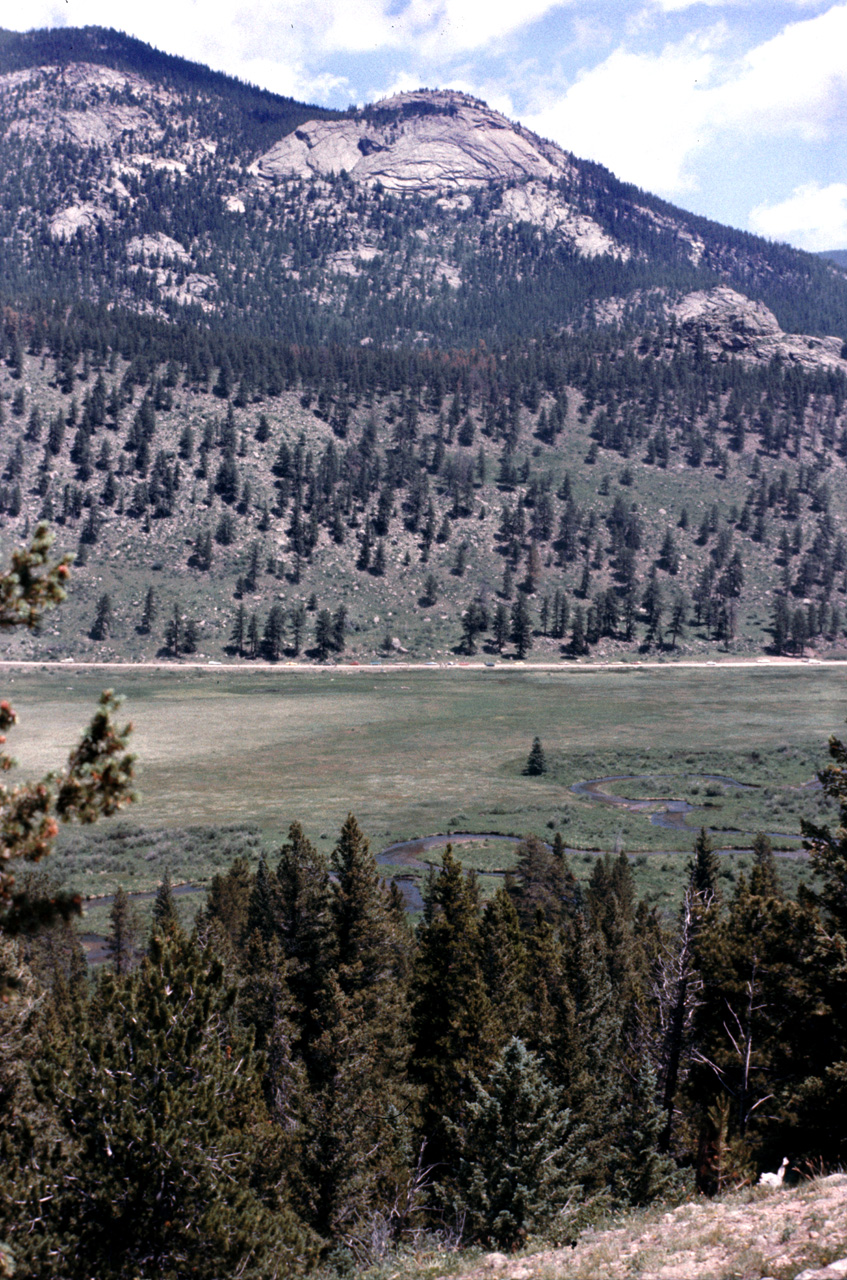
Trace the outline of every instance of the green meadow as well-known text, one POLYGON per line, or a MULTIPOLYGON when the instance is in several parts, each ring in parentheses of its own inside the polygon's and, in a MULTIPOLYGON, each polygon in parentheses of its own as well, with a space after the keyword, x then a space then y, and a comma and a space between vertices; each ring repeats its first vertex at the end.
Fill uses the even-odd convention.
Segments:
MULTIPOLYGON (((155 885, 167 866, 175 880, 204 882, 241 850, 254 859, 261 848, 274 851, 295 819, 322 850, 331 849, 342 820, 352 810, 377 851, 397 842, 442 832, 562 835, 578 873, 587 876, 597 850, 630 852, 645 892, 656 902, 676 895, 684 863, 700 824, 713 828, 717 846, 744 850, 755 830, 772 832, 775 846, 788 852, 800 847, 800 820, 823 820, 830 811, 813 779, 825 762, 827 737, 841 732, 847 713, 847 667, 663 668, 613 670, 391 669, 232 671, 223 669, 94 673, 67 666, 7 671, 2 682, 21 722, 8 741, 23 777, 59 767, 107 683, 125 696, 125 718, 133 722, 139 801, 123 817, 63 835, 54 867, 87 894, 107 894, 119 883, 137 890, 155 885), (550 769, 539 779, 521 773, 535 735, 543 742, 550 769), (693 806, 677 827, 654 825, 669 798, 693 806), (574 793, 573 784, 613 776, 598 795, 574 793), (650 802, 636 811, 621 802, 650 802)), ((482 874, 487 892, 514 861, 513 846, 479 840, 457 852, 482 874)), ((792 883, 805 869, 797 858, 782 860, 792 883)), ((745 868, 742 852, 725 863, 727 876, 745 868)))

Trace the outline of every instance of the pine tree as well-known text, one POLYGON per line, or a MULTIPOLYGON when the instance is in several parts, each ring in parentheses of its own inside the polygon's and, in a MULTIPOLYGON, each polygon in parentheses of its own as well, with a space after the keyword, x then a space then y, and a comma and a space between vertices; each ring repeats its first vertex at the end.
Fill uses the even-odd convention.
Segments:
POLYGON ((152 913, 152 927, 153 935, 167 938, 179 936, 182 932, 179 914, 173 892, 170 874, 167 870, 158 887, 154 901, 152 913))
POLYGON ((147 591, 141 619, 140 628, 142 634, 148 634, 151 630, 158 613, 158 603, 156 593, 153 587, 149 586, 147 591))
POLYGON ((617 1114, 620 1106, 622 1085, 619 1066, 622 1050, 622 1021, 606 967, 602 940, 595 935, 582 914, 576 914, 564 939, 562 993, 558 1008, 554 1043, 550 1058, 550 1076, 562 1088, 564 1100, 579 1127, 587 1162, 586 1183, 594 1192, 608 1185, 611 1154, 609 1143, 609 1119, 617 1114))
POLYGON ((199 936, 205 940, 208 936, 217 953, 226 957, 240 956, 247 931, 247 922, 252 883, 252 879, 247 859, 242 856, 235 859, 225 874, 217 873, 210 883, 204 906, 195 921, 199 936))
POLYGON ((566 1221, 558 1220, 570 1201, 581 1194, 582 1155, 578 1136, 561 1094, 545 1077, 538 1058, 515 1036, 501 1053, 484 1087, 473 1075, 464 1124, 450 1126, 460 1144, 461 1153, 453 1182, 452 1207, 458 1218, 463 1218, 466 1238, 504 1249, 515 1249, 531 1235, 552 1230, 557 1234, 567 1234, 566 1221))
POLYGON ((623 1108, 613 1123, 615 1134, 611 1160, 611 1194, 617 1203, 642 1206, 678 1198, 682 1194, 684 1184, 674 1160, 660 1150, 662 1130, 666 1119, 658 1102, 656 1076, 650 1064, 642 1062, 638 1067, 627 1091, 623 1108))
POLYGON ((409 1071, 421 1089, 421 1122, 428 1163, 435 1164, 453 1158, 454 1141, 444 1126, 444 1119, 457 1116, 469 1090, 468 1079, 470 1071, 482 1076, 492 1057, 491 1009, 483 977, 478 898, 474 881, 465 877, 448 844, 440 870, 427 889, 424 918, 420 927, 412 981, 412 1021, 413 1049, 409 1071))
POLYGON ((288 840, 282 848, 276 874, 279 885, 278 915, 280 940, 287 963, 288 982, 295 1002, 295 1019, 299 1028, 300 1050, 308 1065, 310 1046, 318 1035, 317 1008, 319 998, 336 963, 336 942, 333 924, 332 895, 329 871, 326 861, 306 837, 299 823, 294 823, 289 827, 288 840))
POLYGON ((333 647, 333 628, 332 617, 328 609, 322 609, 317 615, 315 622, 315 644, 317 657, 321 661, 325 661, 333 647))
POLYGON ((521 1034, 526 1012, 527 955, 515 906, 505 886, 501 886, 483 912, 480 935, 481 945, 482 971, 492 1011, 492 1033, 494 1041, 498 1046, 505 1045, 513 1035, 521 1034))
POLYGON ((115 973, 119 975, 126 974, 132 968, 136 958, 136 947, 139 931, 139 924, 137 916, 123 887, 119 886, 114 897, 113 904, 109 913, 110 928, 105 941, 105 949, 111 957, 115 973))
POLYGON ((247 619, 246 609, 242 601, 237 608, 229 641, 230 645, 237 652, 238 656, 244 656, 244 649, 247 619))
POLYGON ((496 607, 493 624, 493 632, 495 644, 498 653, 502 653, 503 648, 508 641, 510 628, 508 611, 504 603, 500 602, 496 607))
POLYGON ((315 1194, 314 1223, 322 1233, 354 1235, 394 1198, 394 1193, 407 1176, 403 1139, 407 1127, 399 1119, 409 1106, 405 1075, 407 1043, 404 940, 399 931, 399 922, 367 842, 353 816, 348 815, 331 859, 336 878, 332 902, 335 942, 335 966, 317 997, 315 1013, 320 1027, 311 1052, 311 1092, 306 1122, 307 1176, 315 1194))
POLYGON ((525 766, 523 771, 525 775, 532 776, 540 776, 547 772, 548 768, 544 751, 539 737, 536 736, 533 740, 532 746, 525 766))
POLYGON ((515 644, 517 657, 522 660, 531 649, 533 644, 532 627, 529 610, 525 597, 521 592, 511 608, 511 640, 515 644))
POLYGON ((576 880, 564 856, 557 856, 537 836, 527 835, 516 848, 516 863, 514 877, 509 887, 509 892, 515 904, 522 927, 526 930, 533 929, 539 912, 547 922, 556 928, 561 928, 579 907, 581 896, 576 880))
POLYGON ((752 843, 754 866, 751 876, 751 891, 754 895, 765 898, 772 897, 780 897, 782 893, 776 862, 770 837, 762 832, 758 832, 752 843))
POLYGON ((113 613, 111 599, 108 593, 103 593, 98 600, 95 619, 90 632, 91 638, 98 641, 103 641, 110 636, 113 624, 113 613))
POLYGON ((40 1220, 32 1225, 46 1256, 62 1241, 63 1273, 73 1280, 141 1274, 160 1277, 190 1273, 210 1280, 223 1274, 288 1275, 307 1244, 307 1237, 263 1173, 275 1140, 264 1114, 258 1064, 249 1041, 231 1021, 233 994, 225 985, 221 966, 184 938, 155 939, 145 966, 119 982, 108 974, 102 979, 88 1015, 75 1030, 70 1046, 47 1047, 36 1073, 38 1093, 51 1109, 63 1143, 65 1163, 44 1190, 40 1220))
POLYGON ((184 650, 185 623, 178 605, 175 601, 171 616, 165 628, 165 645, 172 656, 177 659, 184 650))
POLYGON ((266 949, 278 937, 280 930, 279 914, 280 910, 280 891, 278 882, 269 870, 264 855, 261 855, 254 879, 247 908, 245 931, 247 938, 257 935, 266 949))
POLYGON ((689 886, 700 902, 703 908, 708 908, 719 896, 718 880, 720 865, 718 856, 714 851, 711 839, 705 828, 701 829, 694 846, 694 857, 689 866, 689 886))

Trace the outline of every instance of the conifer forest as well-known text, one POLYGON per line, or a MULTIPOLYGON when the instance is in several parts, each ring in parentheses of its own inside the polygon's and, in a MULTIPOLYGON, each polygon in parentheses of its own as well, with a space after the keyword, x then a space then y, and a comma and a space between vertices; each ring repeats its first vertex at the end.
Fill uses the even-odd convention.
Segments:
MULTIPOLYGON (((259 831, 245 792, 238 818, 221 831, 145 810, 147 826, 107 843, 113 817, 130 813, 142 764, 119 695, 123 670, 139 662, 176 678, 199 667, 233 668, 232 679, 283 670, 294 680, 392 664, 496 666, 499 681, 526 663, 582 671, 589 663, 794 663, 847 657, 847 273, 837 261, 779 245, 687 213, 584 162, 461 93, 419 90, 346 114, 310 107, 159 52, 114 30, 0 31, 0 1278, 143 1280, 399 1275, 399 1259, 418 1248, 513 1252, 541 1241, 563 1246, 622 1211, 685 1201, 751 1185, 786 1159, 793 1178, 842 1168, 847 1159, 847 745, 834 735, 801 781, 762 742, 752 709, 747 782, 721 771, 718 740, 686 777, 704 804, 655 798, 678 750, 658 749, 624 799, 596 788, 650 747, 648 727, 630 727, 604 778, 566 779, 557 744, 526 724, 524 760, 494 765, 487 812, 494 841, 515 836, 515 856, 483 882, 456 842, 423 864, 413 894, 383 857, 344 781, 303 762, 336 808, 259 831), (5 751, 19 716, 4 683, 111 664, 92 717, 63 764, 30 777, 5 751), (590 805, 676 805, 681 820, 648 849, 675 858, 678 892, 646 889, 610 818, 588 827, 590 805), (398 176, 395 142, 437 118, 450 132, 459 176, 441 184, 398 176), (497 807, 496 787, 557 788, 557 809, 515 834, 525 809, 497 807), (321 131, 347 129, 351 168, 285 159, 321 131), (501 169, 480 177, 469 165, 464 129, 490 130, 503 142, 501 169), (108 919, 94 964, 84 942, 82 862, 108 919), (178 883, 155 847, 165 827, 182 848, 178 883), (121 874, 117 853, 148 867, 143 893, 121 874)), ((429 787, 440 831, 463 831, 438 787, 429 787)), ((506 737, 505 715, 489 716, 486 742, 506 737)), ((34 759, 55 745, 40 724, 34 759)))

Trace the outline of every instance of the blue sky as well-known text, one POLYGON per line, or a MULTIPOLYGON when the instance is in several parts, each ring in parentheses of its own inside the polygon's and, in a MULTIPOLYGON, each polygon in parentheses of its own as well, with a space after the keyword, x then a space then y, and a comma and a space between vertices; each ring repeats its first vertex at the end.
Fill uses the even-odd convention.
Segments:
POLYGON ((698 213, 808 249, 847 248, 847 5, 815 0, 649 0, 630 3, 607 0, 226 0, 127 0, 28 0, 26 5, 0 0, 0 26, 19 30, 36 26, 99 24, 117 26, 169 52, 189 57, 302 100, 341 108, 418 86, 462 88, 582 157, 598 160, 621 177, 698 213))

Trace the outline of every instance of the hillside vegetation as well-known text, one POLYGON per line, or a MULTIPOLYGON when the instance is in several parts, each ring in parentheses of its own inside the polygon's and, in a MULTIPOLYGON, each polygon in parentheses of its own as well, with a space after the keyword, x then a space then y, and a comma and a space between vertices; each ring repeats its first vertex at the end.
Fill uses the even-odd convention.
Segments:
POLYGON ((563 657, 654 652, 842 652, 844 634, 847 278, 833 263, 699 219, 626 185, 461 93, 417 91, 338 116, 265 93, 108 31, 5 32, 0 43, 0 167, 8 177, 0 210, 0 519, 7 548, 46 518, 76 557, 80 587, 47 652, 76 657, 353 658, 394 651, 425 659, 468 654, 563 657))
MULTIPOLYGON (((8 547, 24 540, 36 519, 47 519, 76 559, 76 589, 67 611, 38 643, 41 655, 136 659, 190 653, 209 658, 362 658, 391 652, 445 660, 480 651, 490 657, 666 654, 843 652, 847 576, 844 379, 841 372, 703 360, 680 334, 668 333, 647 356, 626 348, 620 337, 566 336, 500 360, 232 346, 213 356, 206 337, 182 334, 192 353, 183 362, 163 357, 175 339, 161 325, 137 329, 130 343, 107 318, 82 328, 6 312, 0 392, 3 539, 8 547)), ((11 653, 34 654, 33 641, 22 637, 11 653)))

